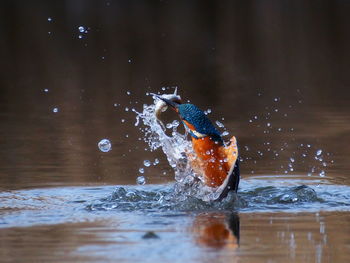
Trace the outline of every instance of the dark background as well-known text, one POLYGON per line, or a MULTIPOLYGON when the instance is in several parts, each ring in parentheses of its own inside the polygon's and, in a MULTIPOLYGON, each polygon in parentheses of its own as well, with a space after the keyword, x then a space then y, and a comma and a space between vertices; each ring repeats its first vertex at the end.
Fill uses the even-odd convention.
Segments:
POLYGON ((46 1, 1 1, 0 16, 0 186, 9 188, 88 183, 134 183, 144 159, 161 158, 160 165, 146 169, 145 176, 150 183, 163 182, 173 179, 173 174, 161 152, 144 151, 146 144, 138 140, 144 135, 134 126, 135 114, 130 110, 125 112, 125 107, 141 110, 144 103, 150 104, 153 100, 144 93, 162 91, 162 87, 179 87, 180 94, 203 109, 212 109, 211 119, 222 121, 230 133, 238 137, 241 149, 243 175, 285 173, 291 158, 296 158, 291 174, 306 175, 315 166, 315 175, 323 169, 327 170, 327 175, 347 178, 350 131, 349 118, 350 54, 350 1, 342 1, 171 1, 92 1, 88 0, 46 1), (96 145, 103 138, 109 138, 113 144, 112 152, 101 154, 96 145), (320 162, 314 160, 314 152, 322 148, 327 166, 322 168, 320 162), (84 26, 88 33, 79 33, 78 26, 84 26), (56 106, 59 112, 52 113, 56 106))

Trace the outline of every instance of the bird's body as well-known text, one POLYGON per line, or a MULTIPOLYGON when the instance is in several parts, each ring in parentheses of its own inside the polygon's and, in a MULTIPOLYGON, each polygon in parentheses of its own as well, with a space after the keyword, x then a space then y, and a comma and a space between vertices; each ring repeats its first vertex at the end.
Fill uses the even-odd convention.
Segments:
POLYGON ((192 104, 181 104, 159 97, 174 109, 179 115, 184 125, 191 136, 193 152, 188 153, 188 158, 195 173, 202 176, 206 185, 210 187, 223 187, 223 194, 219 196, 221 198, 225 197, 230 190, 237 191, 239 179, 238 155, 238 151, 236 139, 233 135, 228 146, 225 146, 221 135, 208 118, 199 108, 192 104))
POLYGON ((196 139, 197 138, 192 137, 192 147, 195 154, 190 157, 192 167, 196 173, 204 175, 204 180, 207 185, 213 187, 217 187, 222 185, 227 176, 230 169, 235 163, 237 159, 238 151, 235 137, 232 137, 230 144, 226 147, 214 141, 208 136, 205 137, 196 139))

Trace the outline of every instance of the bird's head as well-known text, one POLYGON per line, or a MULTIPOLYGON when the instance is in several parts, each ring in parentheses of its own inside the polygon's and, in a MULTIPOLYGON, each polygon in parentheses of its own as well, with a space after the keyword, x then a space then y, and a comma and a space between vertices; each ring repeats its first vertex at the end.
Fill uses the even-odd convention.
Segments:
POLYGON ((217 129, 213 125, 203 111, 196 106, 192 104, 185 103, 185 104, 180 103, 157 96, 158 98, 162 100, 168 105, 176 112, 178 113, 182 121, 186 128, 188 128, 190 134, 193 138, 198 139, 206 137, 210 137, 212 140, 216 141, 221 144, 223 141, 217 129))

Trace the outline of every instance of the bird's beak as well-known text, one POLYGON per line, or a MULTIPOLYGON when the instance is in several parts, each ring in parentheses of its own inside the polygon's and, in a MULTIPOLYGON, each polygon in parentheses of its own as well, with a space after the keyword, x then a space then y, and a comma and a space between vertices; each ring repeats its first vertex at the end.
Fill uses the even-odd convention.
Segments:
POLYGON ((157 95, 155 96, 163 101, 169 106, 177 112, 178 111, 178 107, 179 103, 172 101, 168 99, 166 99, 160 96, 157 95))

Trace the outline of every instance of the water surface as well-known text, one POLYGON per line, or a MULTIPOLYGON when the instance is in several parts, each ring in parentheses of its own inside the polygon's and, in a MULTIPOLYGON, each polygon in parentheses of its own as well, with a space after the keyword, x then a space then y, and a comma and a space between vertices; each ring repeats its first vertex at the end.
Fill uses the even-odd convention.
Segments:
MULTIPOLYGON (((0 11, 0 147, 0 254, 2 262, 305 262, 350 262, 350 149, 349 66, 350 57, 349 4, 345 1, 189 1, 185 4, 175 1, 80 1, 33 2, 13 0, 5 2, 0 11), (174 190, 174 171, 161 149, 152 151, 145 141, 144 124, 135 125, 137 112, 143 112, 143 104, 150 105, 154 101, 145 93, 172 92, 175 85, 182 96, 207 112, 227 140, 234 134, 239 140, 242 178, 238 194, 221 203, 208 203, 174 190), (97 144, 105 137, 112 142, 112 150, 105 153, 99 150, 97 144), (146 180, 146 185, 136 185, 137 177, 143 175, 146 180), (87 32, 80 32, 81 25, 87 32)), ((165 124, 178 120, 170 111, 163 114, 165 124)))

